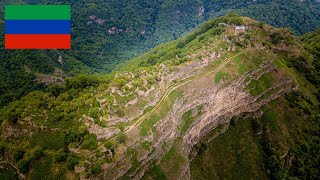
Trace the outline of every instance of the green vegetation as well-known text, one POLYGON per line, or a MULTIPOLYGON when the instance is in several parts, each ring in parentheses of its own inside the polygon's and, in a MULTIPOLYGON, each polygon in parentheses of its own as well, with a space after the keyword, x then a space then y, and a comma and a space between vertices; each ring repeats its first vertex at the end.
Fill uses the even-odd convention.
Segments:
POLYGON ((231 75, 227 72, 219 71, 215 76, 214 82, 217 83, 218 83, 222 80, 228 79, 230 76, 231 75))
MULTIPOLYGON (((285 99, 292 99, 292 103, 301 103, 306 101, 303 96, 300 96, 295 93, 291 93, 282 98, 272 105, 268 105, 267 110, 261 118, 255 119, 250 118, 246 119, 240 117, 238 121, 225 133, 208 143, 203 140, 203 145, 207 147, 200 152, 198 150, 198 156, 192 163, 191 172, 194 177, 209 178, 237 178, 244 179, 269 177, 273 179, 281 179, 287 177, 307 178, 308 177, 318 177, 318 172, 314 168, 319 166, 318 162, 319 154, 319 145, 314 141, 320 137, 312 132, 319 131, 319 122, 316 121, 318 115, 319 109, 314 109, 311 115, 307 115, 307 120, 301 121, 302 116, 306 116, 301 108, 291 105, 291 101, 285 99), (306 149, 313 149, 313 153, 306 149), (289 162, 293 164, 290 167, 289 162), (207 166, 210 162, 211 166, 207 166)), ((305 103, 310 109, 313 104, 305 103)))
POLYGON ((183 114, 182 118, 183 122, 182 129, 181 127, 181 132, 184 133, 189 129, 191 125, 197 117, 198 118, 201 114, 201 107, 201 106, 194 109, 190 110, 183 114))
MULTIPOLYGON (((318 58, 317 49, 319 40, 318 31, 305 35, 301 39, 305 44, 306 48, 312 55, 300 50, 298 53, 290 57, 290 50, 284 49, 278 54, 281 60, 276 60, 275 64, 282 69, 283 73, 287 73, 292 70, 303 76, 304 78, 296 76, 297 82, 301 88, 296 92, 292 92, 260 109, 265 113, 259 118, 255 119, 244 116, 234 117, 231 121, 228 131, 209 142, 206 141, 214 135, 212 133, 207 135, 194 149, 198 154, 191 164, 191 174, 193 178, 198 179, 264 179, 268 178, 273 179, 317 179, 319 175, 318 167, 320 150, 319 145, 319 136, 317 132, 319 131, 319 113, 320 115, 319 102, 315 97, 319 97, 318 68, 319 56, 318 58), (283 68, 287 65, 293 69, 289 70, 283 68)), ((270 87, 272 83, 277 77, 273 77, 272 72, 262 76, 257 80, 253 80, 247 88, 253 96, 257 96, 270 87)), ((285 41, 294 43, 283 31, 276 31, 270 35, 271 43, 277 46, 285 41)), ((239 72, 245 72, 244 68, 249 66, 240 66, 239 72)), ((267 44, 269 48, 274 45, 267 44)))
MULTIPOLYGON (((0 88, 0 107, 21 98, 29 92, 36 90, 44 90, 46 86, 35 81, 36 73, 52 74, 56 68, 63 70, 67 76, 72 76, 83 73, 90 74, 97 72, 109 72, 115 69, 117 65, 124 62, 145 52, 156 45, 176 39, 208 20, 234 11, 242 15, 266 22, 277 27, 288 27, 297 34, 301 34, 312 31, 320 27, 320 17, 319 4, 311 0, 303 1, 296 0, 254 1, 229 1, 219 0, 213 1, 207 0, 193 1, 187 0, 181 1, 167 0, 145 1, 141 0, 121 2, 114 0, 108 1, 70 2, 72 9, 72 49, 67 51, 58 51, 54 50, 42 51, 25 50, 21 51, 8 51, 1 48, 0 75, 1 79, 0 88), (63 63, 58 62, 59 56, 63 58, 63 63)), ((65 4, 64 0, 42 0, 37 2, 29 0, 22 0, 18 1, 10 1, 10 4, 65 4)), ((196 36, 188 35, 185 40, 173 45, 179 49, 184 47, 196 36)), ((225 29, 218 28, 210 32, 216 35, 222 33, 225 29)), ((0 16, 4 18, 4 4, 0 10, 0 16)), ((0 20, 0 28, 4 30, 4 22, 0 20)), ((155 57, 150 57, 149 63, 154 63, 155 57)), ((238 24, 238 21, 231 20, 227 23, 238 24)), ((0 39, 0 46, 3 47, 3 35, 0 39)), ((206 37, 202 36, 198 38, 199 42, 206 37)), ((175 56, 179 51, 170 54, 175 56)))
MULTIPOLYGON (((320 44, 319 40, 320 38, 320 30, 317 30, 317 31, 303 35, 301 39, 305 44, 306 48, 314 55, 314 58, 310 60, 311 59, 306 59, 306 57, 299 57, 295 60, 297 61, 292 61, 291 64, 301 72, 303 73, 308 80, 314 84, 319 88, 320 88, 320 44)), ((319 93, 318 96, 320 97, 319 93)))
POLYGON ((151 168, 142 179, 159 179, 164 180, 169 179, 166 176, 166 175, 163 171, 159 165, 153 165, 151 168))
POLYGON ((82 148, 87 149, 93 150, 97 148, 98 146, 98 144, 95 138, 93 137, 91 137, 87 135, 88 136, 85 136, 83 141, 81 145, 82 148))
MULTIPOLYGON (((74 75, 70 66, 69 72, 56 62, 52 64, 32 62, 28 67, 19 67, 18 73, 23 68, 27 71, 42 73, 53 73, 57 65, 74 77, 65 79, 64 83, 51 85, 47 88, 40 88, 35 91, 29 86, 30 92, 22 90, 26 87, 16 86, 16 91, 24 91, 19 95, 14 93, 2 104, 0 120, 1 127, 0 154, 4 156, 28 177, 39 179, 79 179, 78 175, 74 173, 75 165, 85 170, 80 174, 89 179, 99 175, 108 164, 127 158, 131 166, 128 174, 142 171, 139 160, 143 152, 153 153, 157 147, 153 146, 152 138, 147 139, 152 132, 155 139, 159 134, 155 125, 172 111, 175 102, 185 103, 189 99, 182 99, 183 91, 180 80, 174 79, 159 95, 161 102, 148 106, 157 96, 145 93, 153 87, 158 88, 162 78, 159 73, 166 70, 169 74, 189 61, 203 60, 208 51, 220 52, 221 57, 204 68, 203 74, 222 63, 224 59, 230 61, 210 79, 216 83, 234 78, 254 70, 267 60, 276 60, 274 64, 283 67, 279 70, 281 75, 291 74, 295 79, 301 88, 299 92, 288 94, 280 100, 276 100, 261 109, 265 113, 257 120, 241 116, 232 118, 229 129, 225 134, 207 143, 209 136, 194 148, 197 156, 191 166, 193 175, 202 178, 238 178, 251 179, 298 177, 302 179, 319 177, 315 167, 319 167, 318 162, 318 125, 319 103, 316 97, 320 98, 318 81, 319 79, 318 56, 311 53, 317 51, 318 46, 311 41, 316 41, 318 36, 309 34, 301 38, 307 47, 307 51, 302 49, 302 45, 287 29, 274 29, 267 25, 232 14, 208 21, 199 28, 180 39, 161 45, 142 55, 120 66, 113 73, 106 75, 74 75), (250 27, 246 32, 231 35, 232 27, 225 27, 219 23, 225 23, 250 27), (135 147, 128 147, 131 133, 140 133, 142 141, 135 147), (97 136, 107 134, 112 134, 110 139, 97 138, 97 136), (287 166, 288 160, 293 156, 293 167, 287 166), (136 104, 128 105, 130 101, 136 100, 136 104), (134 129, 131 125, 137 125, 139 129, 134 129), (288 153, 283 159, 282 157, 288 149, 288 153), (309 160, 312 155, 315 159, 309 160), (50 67, 51 71, 44 68, 50 67), (137 114, 143 112, 142 116, 137 114)), ((64 52, 65 60, 77 62, 72 55, 98 72, 109 71, 123 59, 119 58, 109 65, 111 69, 105 69, 100 63, 117 59, 111 47, 124 49, 133 46, 131 39, 141 38, 142 34, 135 38, 139 29, 134 29, 131 35, 115 34, 107 34, 106 29, 110 25, 120 27, 122 23, 132 26, 138 25, 151 26, 156 15, 151 12, 155 6, 152 2, 148 2, 149 15, 154 17, 131 25, 131 19, 117 19, 122 22, 100 25, 94 24, 95 28, 83 28, 84 33, 93 32, 92 40, 85 39, 79 34, 75 33, 75 49, 64 52), (120 46, 121 42, 116 40, 120 36, 128 42, 129 46, 120 46), (110 50, 108 55, 104 54, 106 50, 110 50)), ((149 179, 162 179, 174 177, 176 170, 187 163, 188 158, 181 154, 179 137, 158 165, 155 161, 144 178, 149 179)), ((275 72, 270 72, 251 82, 247 88, 253 96, 257 96, 270 87, 278 77, 274 76, 275 72)), ((94 3, 79 2, 79 6, 91 10, 85 13, 75 12, 85 25, 96 8, 103 12, 117 1, 101 2, 101 7, 94 3)), ((179 129, 184 135, 191 125, 202 113, 202 106, 185 112, 182 116, 183 121, 179 129)), ((37 52, 21 51, 31 59, 43 53, 43 58, 58 58, 58 53, 49 51, 37 52)), ((3 55, 19 65, 19 54, 7 52, 3 55)), ((174 6, 177 2, 161 2, 162 8, 174 6)), ((6 83, 13 80, 9 73, 6 80, 0 86, 7 87, 6 83)), ((120 2, 118 7, 127 10, 131 6, 120 2)), ((218 127, 210 136, 220 133, 222 127, 218 127)), ((99 17, 106 19, 114 18, 98 13, 99 17)), ((76 18, 74 28, 80 28, 80 23, 76 18)), ((140 12, 138 7, 130 16, 134 16, 136 12, 140 12)), ((133 54, 119 54, 128 57, 133 54)), ((8 87, 11 91, 15 91, 13 87, 8 87)), ((115 15, 120 12, 110 12, 115 15)), ((162 148, 168 148, 165 143, 162 148)), ((188 7, 187 3, 182 7, 188 7)), ((207 4, 209 9, 213 7, 207 4)), ((138 14, 139 18, 144 15, 138 14)), ((2 91, 5 95, 7 90, 2 91)), ((11 67, 10 63, 5 65, 11 67)))
POLYGON ((148 150, 151 146, 152 144, 150 142, 146 141, 142 143, 141 142, 141 147, 146 150, 148 150))
POLYGON ((269 74, 262 75, 262 77, 257 80, 252 80, 252 81, 247 87, 248 90, 250 90, 251 95, 256 96, 260 94, 266 90, 267 89, 271 87, 273 79, 272 80, 272 75, 271 73, 267 73, 269 74))
POLYGON ((140 133, 142 136, 146 136, 156 123, 161 119, 165 117, 172 108, 174 103, 182 94, 182 93, 177 90, 173 90, 169 95, 168 98, 164 100, 158 108, 157 111, 155 111, 151 114, 149 118, 145 119, 140 126, 140 133))
POLYGON ((13 180, 19 179, 18 175, 15 173, 15 169, 11 166, 7 164, 0 164, 1 165, 0 170, 0 179, 15 179, 13 180))
MULTIPOLYGON (((250 129, 250 121, 246 120, 242 120, 244 121, 239 121, 237 125, 227 130, 227 132, 221 135, 217 138, 208 143, 207 144, 205 139, 196 147, 197 151, 197 156, 191 164, 191 173, 192 177, 196 177, 198 179, 221 179, 225 178, 230 179, 252 179, 250 178, 264 179, 266 178, 266 174, 262 168, 260 163, 262 160, 259 154, 259 146, 256 144, 257 143, 248 137, 255 136, 250 129), (207 163, 210 166, 206 166, 207 163)), ((213 135, 211 133, 210 136, 206 136, 209 138, 213 135)))
POLYGON ((269 24, 276 27, 285 27, 289 28, 297 34, 303 34, 307 32, 313 31, 319 27, 319 19, 317 19, 315 15, 320 13, 317 2, 309 0, 303 2, 296 0, 289 0, 261 1, 257 1, 253 2, 248 0, 239 2, 240 1, 232 0, 226 2, 222 0, 213 1, 207 2, 207 8, 209 12, 209 16, 213 17, 231 9, 240 14, 244 16, 250 17, 269 24), (286 4, 284 7, 282 3, 286 4), (306 10, 310 8, 313 10, 306 10))
POLYGON ((125 143, 127 137, 126 137, 125 133, 121 132, 118 136, 118 139, 117 139, 119 143, 125 143))

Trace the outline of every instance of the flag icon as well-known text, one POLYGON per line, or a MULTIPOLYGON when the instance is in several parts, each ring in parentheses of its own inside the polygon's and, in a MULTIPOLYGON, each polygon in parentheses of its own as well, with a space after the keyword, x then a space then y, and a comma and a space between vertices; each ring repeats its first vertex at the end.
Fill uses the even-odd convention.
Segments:
POLYGON ((5 49, 71 49, 71 16, 70 5, 5 5, 5 49))

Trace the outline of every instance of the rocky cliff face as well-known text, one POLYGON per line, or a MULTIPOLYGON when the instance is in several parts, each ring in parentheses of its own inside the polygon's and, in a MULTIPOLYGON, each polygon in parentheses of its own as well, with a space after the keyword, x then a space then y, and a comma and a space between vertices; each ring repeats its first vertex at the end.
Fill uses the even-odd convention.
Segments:
MULTIPOLYGON (((197 53, 193 51, 188 52, 191 61, 176 67, 166 74, 161 74, 160 88, 153 88, 146 98, 155 97, 154 101, 150 102, 152 110, 137 117, 124 131, 128 138, 125 144, 115 150, 115 156, 112 163, 103 165, 103 172, 100 177, 111 179, 116 179, 126 176, 137 180, 148 175, 147 171, 154 166, 161 164, 167 177, 178 179, 190 179, 189 162, 192 155, 192 148, 206 135, 221 124, 228 125, 232 117, 247 113, 256 118, 262 115, 261 107, 276 99, 286 93, 290 93, 298 88, 291 74, 286 72, 285 67, 281 66, 281 62, 276 52, 280 46, 284 48, 288 46, 283 42, 276 47, 265 47, 261 42, 268 41, 268 36, 263 37, 258 33, 265 28, 255 26, 253 21, 247 19, 245 31, 240 33, 233 29, 236 27, 227 25, 226 32, 214 40, 205 44, 197 53), (248 34, 253 35, 253 39, 257 38, 251 45, 241 49, 235 42, 242 41, 248 34), (141 146, 145 143, 149 144, 145 149, 141 146), (141 133, 143 129, 147 129, 145 133, 141 133), (243 66, 247 66, 245 70, 242 70, 243 66), (221 78, 221 74, 228 74, 221 78), (174 155, 167 155, 174 151, 174 155), (223 43, 225 48, 220 47, 223 43), (174 168, 171 164, 176 164, 174 168), (230 40, 231 35, 234 39, 230 40)), ((265 29, 274 30, 266 26, 265 29)), ((160 63, 159 68, 165 66, 160 63)))

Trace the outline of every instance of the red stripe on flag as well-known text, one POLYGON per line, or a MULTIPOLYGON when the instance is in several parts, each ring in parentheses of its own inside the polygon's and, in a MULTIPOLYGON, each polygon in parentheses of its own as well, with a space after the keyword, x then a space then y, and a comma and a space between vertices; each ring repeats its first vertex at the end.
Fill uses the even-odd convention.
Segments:
POLYGON ((71 47, 71 35, 69 34, 29 34, 6 34, 5 37, 5 49, 70 49, 71 47))

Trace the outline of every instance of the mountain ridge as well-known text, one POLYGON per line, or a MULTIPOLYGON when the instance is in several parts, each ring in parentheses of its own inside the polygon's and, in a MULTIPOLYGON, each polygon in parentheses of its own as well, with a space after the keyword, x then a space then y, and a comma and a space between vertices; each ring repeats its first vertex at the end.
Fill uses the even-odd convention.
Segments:
MULTIPOLYGON (((13 164, 28 177, 45 178, 49 176, 75 178, 156 178, 187 178, 194 174, 192 159, 197 159, 206 149, 203 140, 208 133, 214 134, 210 137, 220 138, 214 131, 228 133, 236 123, 232 118, 246 114, 249 118, 258 119, 263 117, 267 106, 287 96, 293 104, 295 98, 300 99, 292 106, 306 112, 307 123, 314 122, 308 118, 319 112, 319 102, 316 96, 318 85, 309 82, 313 76, 309 76, 292 64, 299 60, 305 68, 314 61, 314 56, 308 52, 300 40, 296 38, 286 29, 276 29, 266 24, 232 14, 230 15, 211 20, 193 32, 182 38, 157 47, 145 54, 130 61, 111 74, 96 76, 78 76, 66 80, 63 85, 52 85, 45 91, 35 91, 1 109, 1 127, 3 140, 0 147, 2 156, 13 164), (301 91, 304 95, 294 95, 301 91), (55 172, 52 166, 60 170, 55 172), (16 145, 8 143, 14 141, 16 145)), ((280 178, 285 174, 269 167, 269 177, 279 174, 280 178)), ((267 127, 265 134, 276 131, 267 127)), ((290 171, 290 176, 298 176, 298 173, 290 171)), ((291 135, 289 140, 296 141, 291 135)), ((284 105, 290 104, 285 101, 284 105)))

